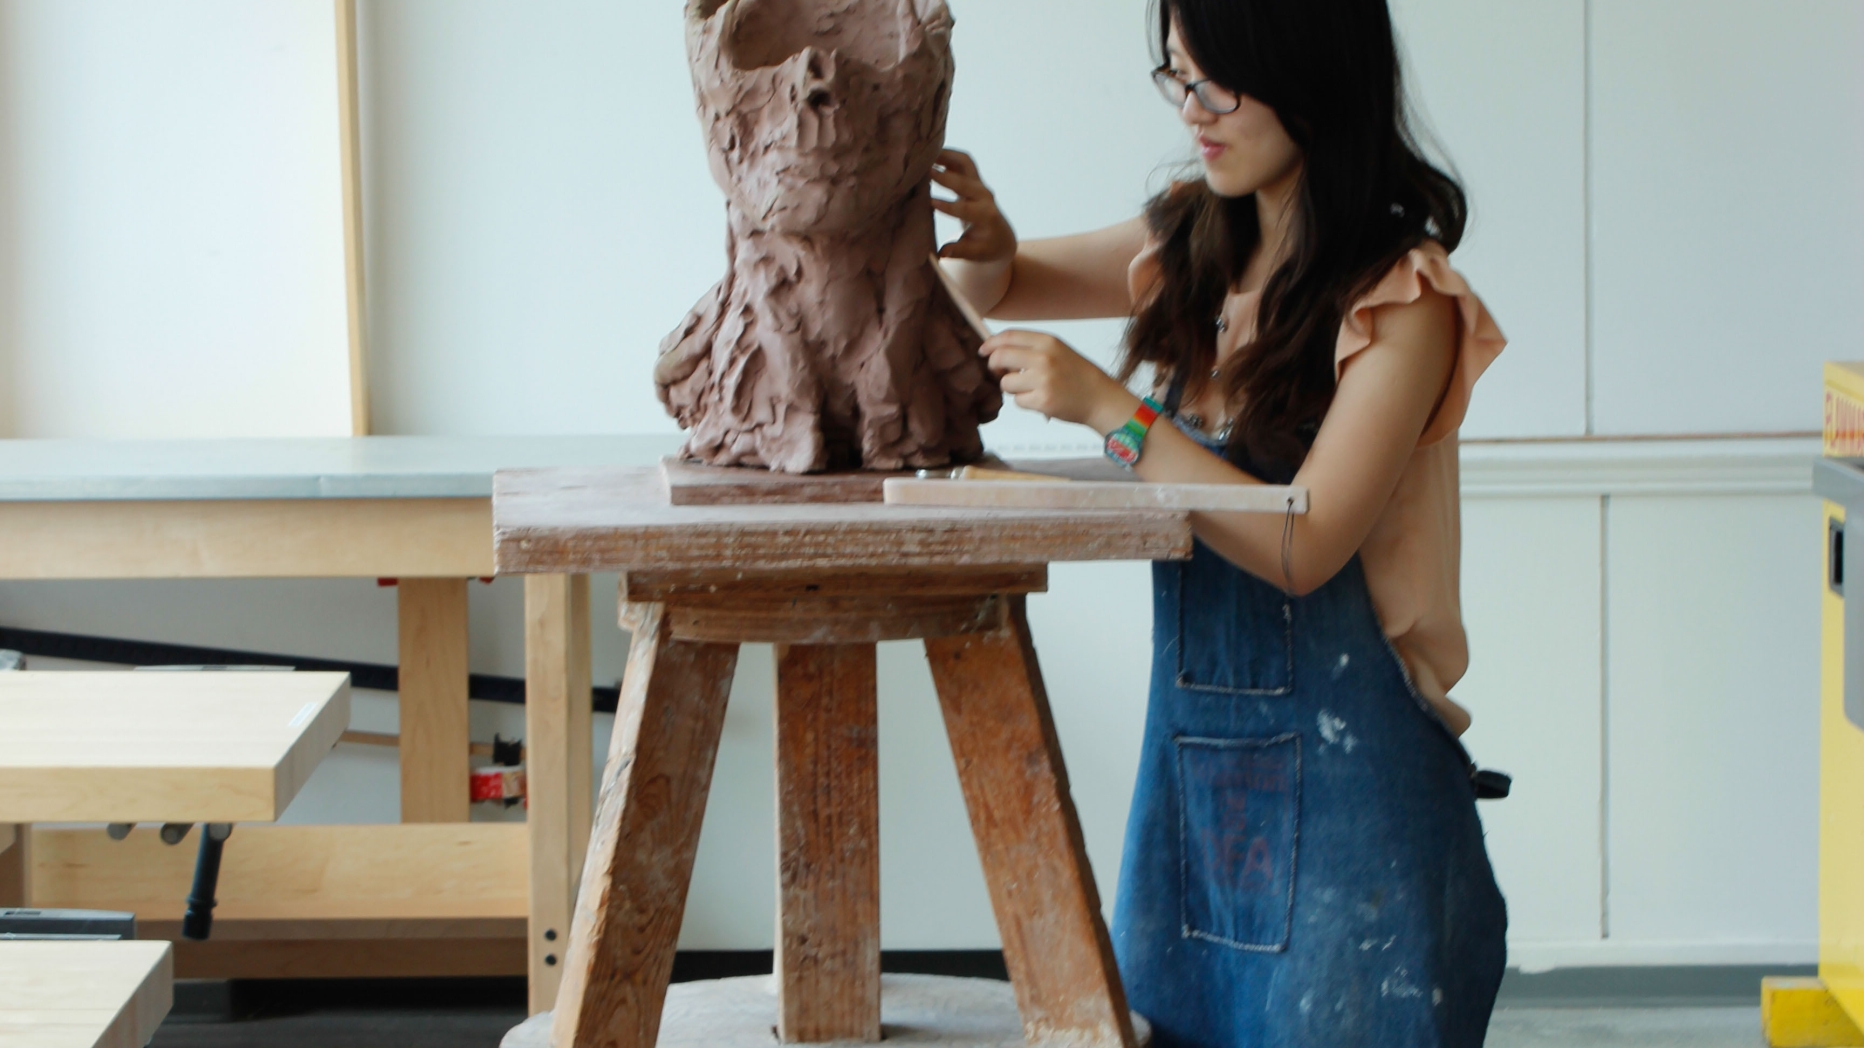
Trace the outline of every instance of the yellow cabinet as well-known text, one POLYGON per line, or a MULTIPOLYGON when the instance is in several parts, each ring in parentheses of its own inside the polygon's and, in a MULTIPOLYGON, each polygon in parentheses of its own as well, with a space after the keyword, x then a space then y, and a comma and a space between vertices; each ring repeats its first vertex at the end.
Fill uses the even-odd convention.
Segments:
MULTIPOLYGON (((1864 1019, 1864 364, 1829 364, 1825 367, 1824 458, 1815 468, 1815 489, 1826 500, 1822 534, 1825 572, 1821 584, 1822 618, 1820 860, 1820 982, 1855 1025, 1864 1019), (1860 522, 1850 566, 1846 562, 1845 523, 1848 509, 1860 522), (1847 631, 1845 591, 1847 570, 1861 613, 1847 631), (1847 632, 1856 633, 1850 647, 1855 668, 1847 702, 1847 632)), ((1798 997, 1786 994, 1779 983, 1763 991, 1772 1013, 1766 1023, 1771 1044, 1860 1044, 1855 1030, 1835 1030, 1823 1037, 1793 1036, 1776 1024, 1819 1005, 1816 988, 1800 987, 1798 997)))

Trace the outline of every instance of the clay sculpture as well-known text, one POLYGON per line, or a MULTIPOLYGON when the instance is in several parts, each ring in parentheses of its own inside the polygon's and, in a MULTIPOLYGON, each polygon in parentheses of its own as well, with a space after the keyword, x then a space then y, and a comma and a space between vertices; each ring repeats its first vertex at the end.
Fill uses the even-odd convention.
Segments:
POLYGON ((983 455, 978 426, 997 416, 1002 394, 976 351, 981 342, 943 288, 929 258, 935 246, 928 174, 943 141, 952 76, 951 17, 944 0, 688 0, 687 48, 713 175, 727 197, 729 270, 662 345, 654 374, 661 400, 688 433, 685 456, 710 465, 763 467, 793 473, 851 469, 894 470, 972 461, 983 455))

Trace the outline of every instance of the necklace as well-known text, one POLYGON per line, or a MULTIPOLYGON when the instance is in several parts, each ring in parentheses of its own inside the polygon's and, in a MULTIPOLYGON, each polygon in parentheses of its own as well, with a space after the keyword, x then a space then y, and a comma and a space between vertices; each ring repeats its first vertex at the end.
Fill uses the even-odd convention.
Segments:
MULTIPOLYGON (((1201 433, 1206 432, 1206 422, 1201 415, 1194 413, 1181 415, 1183 423, 1201 433)), ((1216 433, 1211 435, 1219 442, 1227 443, 1233 429, 1233 419, 1225 419, 1216 433)), ((1227 318, 1220 313, 1216 318, 1215 323, 1216 330, 1220 334, 1226 333, 1228 329, 1227 318)), ((1217 380, 1221 374, 1221 366, 1214 366, 1210 372, 1210 380, 1217 380)))

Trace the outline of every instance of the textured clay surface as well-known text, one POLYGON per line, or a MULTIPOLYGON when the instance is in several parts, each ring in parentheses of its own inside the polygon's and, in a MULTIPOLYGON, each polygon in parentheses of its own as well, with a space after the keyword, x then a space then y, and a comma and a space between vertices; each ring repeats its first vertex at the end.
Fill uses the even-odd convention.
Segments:
POLYGON ((711 465, 764 467, 794 473, 847 469, 896 470, 974 461, 983 454, 978 428, 1000 410, 1001 392, 976 351, 980 341, 943 289, 929 259, 935 247, 928 174, 943 140, 952 75, 951 17, 943 0, 691 0, 687 7, 688 52, 713 175, 727 196, 729 271, 665 341, 654 373, 660 398, 688 434, 686 457, 711 465))
MULTIPOLYGON (((949 1048, 1023 1048, 1027 1044, 1010 983, 923 975, 886 975, 882 977, 883 1044, 890 1045, 922 1045, 949 1048)), ((678 984, 669 988, 657 1048, 775 1048, 776 981, 768 975, 732 979, 678 984)), ((500 1048, 549 1048, 551 1013, 544 1013, 509 1031, 500 1048)), ((1143 1048, 1151 1042, 1150 1025, 1137 1014, 1133 1015, 1137 1044, 1143 1048)))

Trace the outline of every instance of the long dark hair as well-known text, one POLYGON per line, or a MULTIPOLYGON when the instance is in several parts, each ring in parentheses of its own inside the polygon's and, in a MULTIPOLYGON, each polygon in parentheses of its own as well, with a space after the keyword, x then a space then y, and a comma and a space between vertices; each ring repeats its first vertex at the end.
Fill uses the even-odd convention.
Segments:
MULTIPOLYGON (((1160 62, 1172 26, 1205 77, 1271 107, 1304 157, 1284 260, 1267 281, 1258 307, 1256 337, 1232 356, 1216 379, 1237 418, 1228 453, 1233 461, 1292 468, 1302 461, 1334 392, 1334 349, 1343 312, 1410 250, 1429 238, 1454 251, 1464 233, 1468 202, 1456 180, 1425 159, 1408 122, 1398 54, 1386 0, 1154 0, 1160 62)), ((1260 240, 1255 197, 1222 198, 1201 182, 1177 184, 1150 202, 1145 214, 1159 249, 1160 281, 1129 324, 1120 377, 1130 380, 1142 362, 1183 377, 1187 398, 1203 391, 1216 359, 1216 318, 1260 240)))

